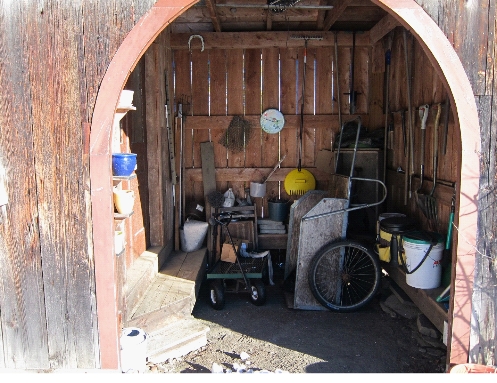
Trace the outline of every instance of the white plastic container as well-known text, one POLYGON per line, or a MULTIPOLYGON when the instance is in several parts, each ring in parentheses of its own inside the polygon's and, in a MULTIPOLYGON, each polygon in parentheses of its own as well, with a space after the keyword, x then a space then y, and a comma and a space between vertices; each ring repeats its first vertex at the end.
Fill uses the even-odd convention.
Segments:
POLYGON ((123 328, 121 335, 120 341, 121 355, 121 371, 124 373, 144 373, 146 369, 147 335, 142 329, 134 327, 123 328))
POLYGON ((430 246, 430 242, 408 234, 403 237, 403 246, 405 253, 407 270, 412 271, 422 262, 420 267, 411 274, 406 274, 406 283, 413 287, 423 289, 429 289, 438 288, 441 284, 442 267, 441 262, 443 254, 444 244, 443 237, 438 234, 437 245, 433 246, 430 252, 424 261, 422 261, 430 246))
POLYGON ((229 188, 224 194, 224 198, 223 207, 233 207, 235 204, 235 196, 232 190, 232 188, 229 188))
POLYGON ((209 224, 205 222, 189 219, 184 223, 183 228, 180 228, 180 234, 181 248, 183 252, 192 252, 200 249, 202 246, 207 233, 209 224))
POLYGON ((132 214, 133 210, 135 199, 134 191, 130 190, 124 190, 118 189, 114 186, 113 192, 113 196, 114 204, 118 213, 126 215, 127 214, 132 214))

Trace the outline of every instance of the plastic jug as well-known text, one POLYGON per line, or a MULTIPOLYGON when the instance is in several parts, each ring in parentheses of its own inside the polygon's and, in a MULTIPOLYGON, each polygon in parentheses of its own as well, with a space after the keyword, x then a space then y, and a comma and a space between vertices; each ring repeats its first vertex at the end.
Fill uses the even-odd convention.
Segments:
POLYGON ((233 207, 235 203, 235 197, 231 187, 224 193, 224 198, 223 207, 233 207))

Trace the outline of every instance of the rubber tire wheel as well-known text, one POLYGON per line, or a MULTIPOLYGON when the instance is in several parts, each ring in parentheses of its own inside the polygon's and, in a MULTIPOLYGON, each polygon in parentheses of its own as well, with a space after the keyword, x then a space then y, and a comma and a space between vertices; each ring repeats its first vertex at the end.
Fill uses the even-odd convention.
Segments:
POLYGON ((332 311, 341 312, 350 312, 358 310, 370 302, 375 296, 379 288, 381 277, 381 267, 378 257, 370 250, 358 242, 352 241, 339 241, 325 246, 316 253, 309 265, 308 274, 309 287, 314 297, 325 307, 332 311), (339 266, 341 257, 343 261, 342 267, 339 266), (343 253, 343 258, 339 255, 343 253))
POLYGON ((222 280, 215 280, 210 283, 209 296, 209 300, 210 304, 213 308, 217 310, 221 310, 224 308, 225 302, 225 295, 224 286, 222 280))
POLYGON ((249 291, 250 295, 250 299, 253 304, 257 306, 261 306, 265 304, 266 300, 266 291, 265 286, 262 280, 258 279, 250 281, 252 285, 256 290, 257 296, 255 297, 253 296, 251 291, 249 291))

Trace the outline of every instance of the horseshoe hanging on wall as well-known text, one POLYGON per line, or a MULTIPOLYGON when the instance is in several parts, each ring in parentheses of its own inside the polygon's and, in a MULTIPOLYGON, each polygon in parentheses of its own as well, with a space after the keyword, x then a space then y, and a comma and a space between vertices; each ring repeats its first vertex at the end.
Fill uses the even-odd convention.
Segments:
POLYGON ((202 45, 201 52, 205 51, 204 50, 204 41, 202 36, 200 35, 191 35, 188 42, 189 49, 191 52, 191 40, 194 38, 200 38, 202 45))

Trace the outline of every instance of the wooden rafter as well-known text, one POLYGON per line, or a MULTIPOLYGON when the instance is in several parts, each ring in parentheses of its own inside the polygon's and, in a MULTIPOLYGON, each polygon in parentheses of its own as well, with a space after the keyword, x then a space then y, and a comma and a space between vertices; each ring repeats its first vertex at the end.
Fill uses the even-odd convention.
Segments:
MULTIPOLYGON (((318 10, 316 22, 316 30, 321 30, 323 29, 326 13, 326 11, 324 10, 318 10)), ((326 5, 328 4, 328 0, 322 0, 318 3, 321 5, 326 5)))
POLYGON ((205 0, 205 3, 209 11, 213 26, 214 26, 214 30, 217 32, 221 32, 221 26, 216 10, 216 0, 205 0))
POLYGON ((266 30, 271 32, 272 28, 273 14, 271 10, 268 9, 266 12, 266 30))
POLYGON ((371 45, 373 45, 387 34, 396 27, 401 25, 392 15, 388 14, 379 21, 370 31, 370 39, 371 45))
POLYGON ((331 27, 337 20, 344 11, 350 4, 353 0, 337 0, 332 10, 328 12, 328 14, 324 22, 324 26, 322 30, 324 31, 328 31, 331 27))
MULTIPOLYGON (((209 32, 202 33, 205 49, 211 49, 215 48, 230 49, 244 48, 257 49, 280 47, 302 47, 302 41, 297 39, 291 39, 292 32, 277 31, 269 32, 224 32, 223 33, 209 32)), ((333 46, 334 42, 334 32, 309 31, 305 34, 323 38, 319 40, 313 39, 308 41, 308 48, 317 47, 333 46)), ((191 35, 190 33, 177 33, 171 35, 171 49, 179 50, 184 49, 188 49, 188 41, 191 35)), ((370 46, 369 32, 356 35, 356 46, 370 46)), ((349 46, 352 44, 352 34, 339 34, 338 39, 338 45, 349 46)))

